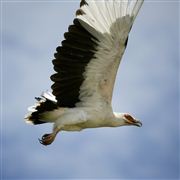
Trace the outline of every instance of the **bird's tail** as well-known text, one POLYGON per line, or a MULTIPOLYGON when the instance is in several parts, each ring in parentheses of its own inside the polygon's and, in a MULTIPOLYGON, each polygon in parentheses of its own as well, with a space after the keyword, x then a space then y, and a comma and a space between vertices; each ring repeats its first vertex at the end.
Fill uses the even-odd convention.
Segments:
POLYGON ((80 7, 81 8, 77 10, 76 15, 82 25, 92 34, 97 38, 100 37, 98 33, 102 34, 106 33, 110 33, 112 25, 118 20, 122 18, 127 16, 131 18, 131 23, 132 25, 142 5, 144 0, 103 0, 99 1, 95 0, 81 0, 80 7))
POLYGON ((48 122, 47 120, 47 116, 48 112, 52 112, 54 110, 58 109, 57 101, 56 100, 54 96, 49 92, 43 92, 41 96, 42 97, 36 97, 34 98, 38 101, 35 104, 35 105, 29 107, 28 110, 29 111, 27 115, 25 117, 27 123, 30 123, 36 125, 36 124, 40 124, 48 122))

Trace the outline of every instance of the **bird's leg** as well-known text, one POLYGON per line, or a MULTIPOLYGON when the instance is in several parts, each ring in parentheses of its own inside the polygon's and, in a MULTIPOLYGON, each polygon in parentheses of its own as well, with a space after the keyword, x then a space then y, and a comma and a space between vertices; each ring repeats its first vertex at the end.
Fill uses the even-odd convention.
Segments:
POLYGON ((44 145, 50 145, 54 140, 57 134, 60 130, 61 129, 54 129, 54 131, 52 133, 48 134, 44 134, 40 140, 39 138, 39 142, 44 145))

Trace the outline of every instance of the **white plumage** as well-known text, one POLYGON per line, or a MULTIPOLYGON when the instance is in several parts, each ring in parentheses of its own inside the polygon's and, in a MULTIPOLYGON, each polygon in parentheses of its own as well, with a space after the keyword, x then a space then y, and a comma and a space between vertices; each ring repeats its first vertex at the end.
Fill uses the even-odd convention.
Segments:
POLYGON ((40 98, 36 98, 37 100, 36 104, 28 109, 29 113, 26 117, 28 123, 39 124, 47 122, 53 122, 54 124, 53 132, 50 134, 45 134, 40 141, 42 144, 47 145, 52 143, 57 133, 62 130, 69 131, 79 131, 86 128, 107 127, 114 127, 126 125, 131 125, 142 126, 141 122, 126 113, 113 113, 111 102, 114 84, 119 64, 127 44, 128 36, 134 21, 143 2, 143 0, 133 0, 129 1, 113 0, 103 0, 99 1, 85 0, 81 0, 80 8, 76 13, 76 19, 74 20, 74 24, 69 27, 69 31, 64 35, 66 39, 62 42, 62 46, 58 47, 53 62, 56 73, 50 77, 54 83, 52 87, 54 93, 47 92, 43 93, 40 98))

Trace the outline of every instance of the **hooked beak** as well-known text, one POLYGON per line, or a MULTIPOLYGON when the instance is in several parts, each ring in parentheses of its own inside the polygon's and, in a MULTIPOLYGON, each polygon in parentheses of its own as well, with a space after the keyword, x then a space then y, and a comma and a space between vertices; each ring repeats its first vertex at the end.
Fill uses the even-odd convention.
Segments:
POLYGON ((139 127, 143 126, 142 125, 142 122, 138 120, 134 119, 133 120, 129 121, 131 120, 126 120, 127 125, 133 125, 139 127))
POLYGON ((142 122, 137 120, 136 121, 136 122, 132 124, 138 127, 141 127, 142 126, 142 122))

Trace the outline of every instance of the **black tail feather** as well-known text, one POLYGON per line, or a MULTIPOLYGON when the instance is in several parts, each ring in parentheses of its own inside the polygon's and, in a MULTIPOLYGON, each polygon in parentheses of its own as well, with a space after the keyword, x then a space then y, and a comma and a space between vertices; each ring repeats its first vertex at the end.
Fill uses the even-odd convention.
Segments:
POLYGON ((28 124, 29 123, 31 123, 35 125, 39 124, 46 123, 46 121, 43 121, 42 114, 49 111, 52 111, 58 108, 58 106, 55 100, 54 101, 54 97, 51 93, 47 92, 41 95, 41 97, 35 97, 35 98, 37 101, 35 105, 29 108, 30 113, 24 118, 27 119, 28 124))

